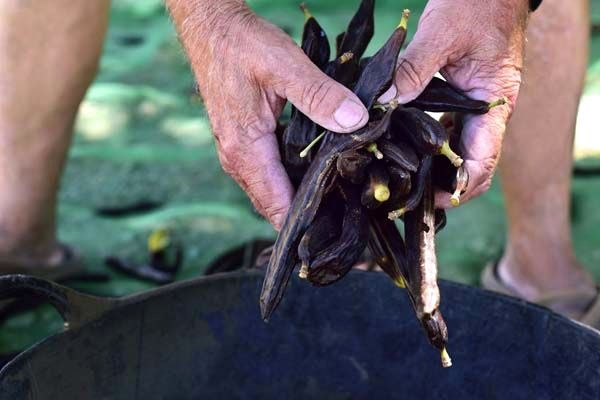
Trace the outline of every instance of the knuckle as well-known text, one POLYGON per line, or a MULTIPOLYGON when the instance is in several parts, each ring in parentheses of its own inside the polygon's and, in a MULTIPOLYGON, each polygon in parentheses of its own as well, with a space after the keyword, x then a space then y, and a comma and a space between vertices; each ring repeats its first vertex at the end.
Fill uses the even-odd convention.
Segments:
POLYGON ((308 113, 318 112, 321 107, 327 100, 335 89, 335 83, 328 79, 323 79, 321 80, 314 80, 305 85, 302 92, 302 101, 307 109, 308 113))
POLYGON ((413 87, 420 87, 424 86, 425 79, 419 71, 410 60, 406 58, 401 58, 397 68, 398 70, 399 79, 406 80, 413 87))

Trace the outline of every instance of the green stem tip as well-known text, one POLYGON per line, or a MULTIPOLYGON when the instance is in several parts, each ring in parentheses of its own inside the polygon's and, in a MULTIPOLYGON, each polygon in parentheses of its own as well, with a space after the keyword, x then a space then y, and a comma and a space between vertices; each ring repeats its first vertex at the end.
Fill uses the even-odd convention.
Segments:
POLYGON ((402 29, 407 30, 408 26, 408 21, 411 13, 410 10, 406 9, 403 12, 400 22, 397 28, 398 29, 402 29))
POLYGON ((446 156, 455 167, 457 168, 461 167, 463 163, 463 159, 459 156, 452 150, 450 146, 449 141, 446 140, 442 145, 442 146, 439 151, 439 154, 446 156))
POLYGON ((367 147, 367 151, 373 154, 378 160, 382 160, 384 157, 383 153, 379 150, 377 145, 376 143, 372 143, 367 147))
POLYGON ((309 271, 309 266, 305 263, 303 262, 301 266, 301 268, 299 272, 299 278, 302 279, 307 279, 309 271))
POLYGON ((300 158, 303 158, 307 157, 311 149, 317 145, 320 140, 322 140, 326 133, 326 131, 324 131, 311 142, 300 154, 300 158))
POLYGON ((450 199, 450 202, 453 207, 457 207, 460 205, 461 201, 461 192, 460 190, 456 190, 452 195, 450 199))
POLYGON ((304 13, 305 21, 307 21, 312 18, 313 18, 313 16, 310 12, 306 4, 307 3, 302 2, 299 6, 303 13, 304 13))
POLYGON ((350 61, 354 58, 354 53, 352 52, 345 52, 347 53, 343 53, 339 58, 339 62, 340 64, 344 64, 350 61))
POLYGON ((392 220, 396 220, 401 218, 406 212, 406 208, 402 208, 388 213, 388 219, 392 220))
POLYGON ((504 105, 509 103, 509 101, 507 97, 502 97, 498 99, 489 103, 488 108, 488 110, 490 110, 496 107, 504 105))
POLYGON ((441 359, 442 365, 444 368, 448 368, 452 366, 452 361, 445 347, 441 351, 441 359))
POLYGON ((374 190, 374 197, 378 202, 383 203, 389 200, 389 199, 391 195, 390 190, 388 186, 384 184, 376 184, 374 190))

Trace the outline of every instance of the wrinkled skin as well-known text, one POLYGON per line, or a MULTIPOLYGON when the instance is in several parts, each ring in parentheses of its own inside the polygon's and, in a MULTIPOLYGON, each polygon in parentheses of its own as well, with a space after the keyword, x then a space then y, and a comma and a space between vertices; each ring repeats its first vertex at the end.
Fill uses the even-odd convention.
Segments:
MULTIPOLYGON (((430 0, 421 18, 414 38, 400 58, 394 86, 379 99, 384 102, 396 97, 403 104, 419 95, 438 70, 453 85, 473 98, 488 101, 507 96, 511 105, 494 108, 484 116, 471 116, 466 120, 460 149, 464 157, 471 181, 462 201, 466 201, 483 193, 489 188, 500 154, 504 132, 520 89, 526 24, 528 19, 528 2, 523 0, 493 0, 483 1, 461 0, 430 0)), ((451 206, 447 195, 437 195, 436 206, 447 208, 451 206)))
MULTIPOLYGON (((368 117, 366 111, 351 92, 328 78, 313 65, 294 42, 278 28, 254 15, 241 0, 206 0, 202 2, 167 0, 168 5, 198 80, 217 142, 217 149, 223 167, 246 191, 256 207, 278 229, 290 205, 294 191, 281 164, 274 131, 285 100, 289 101, 318 124, 334 132, 351 132, 365 125, 368 117)), ((394 87, 382 96, 383 101, 396 97, 403 103, 414 99, 439 70, 455 86, 474 98, 489 101, 506 95, 512 106, 496 107, 488 115, 467 118, 461 147, 471 179, 463 202, 480 194, 489 187, 499 156, 503 135, 520 87, 523 56, 524 32, 528 17, 527 0, 430 0, 420 21, 417 33, 400 60, 394 87)), ((448 196, 437 196, 437 206, 449 207, 448 196)))
POLYGON ((233 177, 247 193, 257 209, 278 229, 289 207, 293 194, 293 189, 282 165, 275 135, 276 122, 287 100, 319 125, 336 132, 344 133, 353 132, 366 124, 369 114, 353 93, 322 73, 283 31, 252 13, 243 1, 225 0, 209 0, 201 2, 170 0, 167 3, 195 73, 217 143, 217 149, 223 169, 233 177))

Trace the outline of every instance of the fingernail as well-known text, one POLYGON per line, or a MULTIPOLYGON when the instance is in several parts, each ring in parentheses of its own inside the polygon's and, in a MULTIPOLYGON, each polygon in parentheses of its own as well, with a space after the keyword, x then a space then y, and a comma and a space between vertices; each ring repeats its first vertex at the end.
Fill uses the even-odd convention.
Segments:
POLYGON ((335 112, 334 117, 335 121, 343 128, 347 129, 355 127, 361 123, 365 116, 365 108, 361 105, 350 99, 343 100, 343 102, 335 112))
POLYGON ((382 104, 384 104, 388 103, 396 97, 398 92, 395 86, 396 85, 392 85, 386 92, 379 97, 378 102, 382 104))

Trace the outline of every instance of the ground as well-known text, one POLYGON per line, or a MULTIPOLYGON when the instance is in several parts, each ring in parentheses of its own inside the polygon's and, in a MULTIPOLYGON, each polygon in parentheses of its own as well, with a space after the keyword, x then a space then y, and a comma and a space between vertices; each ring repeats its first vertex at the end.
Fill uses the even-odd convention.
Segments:
MULTIPOLYGON (((255 237, 275 237, 274 231, 255 212, 244 194, 222 171, 218 164, 208 122, 200 100, 195 94, 195 85, 161 0, 113 0, 111 21, 99 74, 83 103, 60 195, 60 238, 84 251, 91 270, 107 272, 102 259, 111 253, 142 260, 144 256, 147 235, 154 229, 162 226, 171 228, 185 248, 185 264, 178 278, 183 279, 198 276, 209 261, 233 246, 255 237), (94 213, 95 208, 125 204, 138 200, 154 200, 165 204, 160 209, 138 216, 121 219, 101 218, 94 213)), ((470 284, 478 284, 481 267, 501 254, 505 238, 504 208, 499 186, 497 182, 489 193, 465 207, 450 212, 448 226, 439 236, 439 257, 442 277, 470 284)), ((573 190, 573 227, 577 254, 600 281, 600 215, 597 211, 600 178, 575 179, 573 190)), ((588 156, 577 160, 579 164, 599 165, 600 143, 594 135, 594 111, 600 100, 600 38, 593 42, 588 82, 578 129, 577 154, 588 156)), ((10 319, 0 330, 0 353, 20 349, 61 328, 61 320, 48 307, 10 319)), ((424 0, 379 0, 377 4, 376 33, 370 52, 380 46, 398 22, 403 7, 414 11, 410 27, 414 31, 424 0)), ((299 39, 303 18, 297 7, 298 0, 249 0, 252 8, 299 39)), ((313 13, 333 38, 341 31, 351 16, 356 1, 307 1, 313 13)), ((104 295, 119 296, 151 288, 150 285, 111 272, 112 279, 109 283, 80 285, 81 289, 104 295)), ((600 22, 600 0, 592 0, 593 20, 600 22)))

